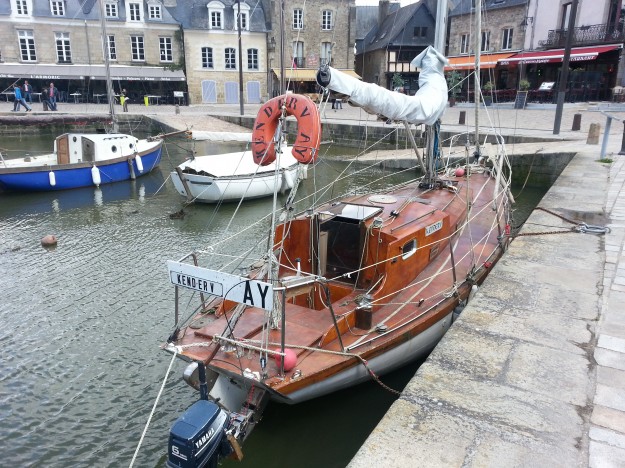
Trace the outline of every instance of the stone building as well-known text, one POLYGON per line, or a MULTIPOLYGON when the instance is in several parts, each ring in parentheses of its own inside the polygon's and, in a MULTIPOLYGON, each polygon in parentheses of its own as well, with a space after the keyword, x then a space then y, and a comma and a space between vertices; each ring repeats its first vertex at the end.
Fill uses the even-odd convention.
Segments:
POLYGON ((337 69, 353 70, 354 58, 355 24, 354 10, 355 0, 317 0, 313 1, 293 0, 271 0, 263 3, 269 4, 270 11, 271 31, 269 38, 269 66, 272 72, 273 81, 270 85, 269 94, 274 95, 280 94, 280 44, 281 24, 284 30, 284 51, 285 87, 296 92, 305 93, 313 93, 317 91, 314 79, 319 65, 328 64, 337 69), (280 21, 284 17, 284 24, 280 21))
MULTIPOLYGON (((522 50, 525 39, 525 28, 521 26, 526 16, 528 0, 484 0, 483 5, 482 25, 480 34, 481 76, 481 83, 493 83, 497 89, 515 88, 518 80, 518 74, 513 71, 513 67, 498 65, 499 61, 507 58, 522 50)), ((458 70, 465 75, 474 69, 475 57, 475 47, 474 0, 460 0, 456 6, 451 11, 449 15, 448 56, 450 60, 451 66, 448 70, 458 70)), ((471 85, 469 79, 467 85, 471 85)))
POLYGON ((116 93, 125 87, 134 99, 143 101, 145 95, 155 96, 155 100, 173 98, 173 90, 184 91, 183 55, 180 38, 181 32, 178 23, 172 16, 163 2, 159 0, 101 0, 105 16, 106 40, 103 46, 100 3, 95 0, 74 1, 58 0, 2 0, 0 4, 0 85, 5 92, 15 82, 22 83, 21 79, 28 79, 37 92, 51 81, 60 89, 62 100, 98 101, 105 98, 105 48, 110 57, 111 73, 116 93))
POLYGON ((171 8, 172 13, 182 25, 184 37, 185 65, 190 103, 239 103, 240 86, 238 78, 242 77, 244 103, 258 103, 266 99, 268 75, 267 60, 267 24, 262 4, 256 1, 241 0, 240 3, 235 0, 177 0, 177 6, 171 8), (236 19, 239 15, 239 4, 241 14, 241 30, 239 47, 239 30, 236 19), (239 58, 239 48, 244 53, 239 58))
POLYGON ((429 45, 433 44, 436 25, 435 14, 436 16, 435 2, 429 1, 422 1, 399 8, 397 3, 392 3, 387 0, 380 0, 377 23, 357 46, 357 53, 355 62, 356 72, 363 77, 363 81, 375 83, 389 89, 400 87, 405 93, 414 94, 418 88, 418 70, 410 65, 411 61, 429 45))

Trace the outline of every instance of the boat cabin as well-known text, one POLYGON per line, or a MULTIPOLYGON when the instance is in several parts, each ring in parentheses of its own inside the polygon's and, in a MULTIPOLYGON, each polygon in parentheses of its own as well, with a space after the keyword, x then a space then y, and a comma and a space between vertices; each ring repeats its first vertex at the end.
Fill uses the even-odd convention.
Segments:
MULTIPOLYGON (((436 191, 434 196, 450 198, 445 211, 434 208, 428 199, 404 196, 375 195, 332 204, 314 213, 304 213, 285 225, 278 226, 277 241, 283 240, 282 250, 276 250, 276 256, 281 259, 280 277, 291 276, 296 270, 327 278, 333 303, 358 289, 376 297, 382 297, 406 286, 416 278, 446 247, 458 230, 459 219, 466 211, 460 199, 445 191, 436 191), (304 243, 300 239, 310 239, 310 244, 304 243)), ((295 298, 296 302, 310 307, 311 297, 295 298)), ((320 309, 328 306, 316 296, 313 308, 320 309)))
POLYGON ((56 138, 54 148, 58 164, 70 164, 84 162, 94 162, 114 159, 120 157, 125 157, 135 154, 138 142, 137 138, 129 135, 119 134, 79 134, 67 133, 56 138))

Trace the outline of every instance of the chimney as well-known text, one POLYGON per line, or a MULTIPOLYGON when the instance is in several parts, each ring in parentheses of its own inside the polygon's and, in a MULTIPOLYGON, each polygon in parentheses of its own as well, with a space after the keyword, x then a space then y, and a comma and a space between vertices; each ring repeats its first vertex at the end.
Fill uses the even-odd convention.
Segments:
POLYGON ((390 0, 379 0, 378 21, 378 27, 380 27, 388 15, 389 11, 390 0))

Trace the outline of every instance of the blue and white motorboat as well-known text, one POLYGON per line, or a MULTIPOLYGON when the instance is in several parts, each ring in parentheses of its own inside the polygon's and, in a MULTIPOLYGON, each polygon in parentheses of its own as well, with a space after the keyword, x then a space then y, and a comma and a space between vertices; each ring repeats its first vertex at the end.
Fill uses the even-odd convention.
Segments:
POLYGON ((161 136, 144 139, 139 139, 131 135, 115 133, 109 134, 67 133, 55 138, 54 152, 50 154, 13 159, 0 158, 0 191, 11 191, 34 192, 61 190, 92 186, 98 186, 120 181, 131 180, 148 173, 158 166, 161 158, 163 141, 161 136))

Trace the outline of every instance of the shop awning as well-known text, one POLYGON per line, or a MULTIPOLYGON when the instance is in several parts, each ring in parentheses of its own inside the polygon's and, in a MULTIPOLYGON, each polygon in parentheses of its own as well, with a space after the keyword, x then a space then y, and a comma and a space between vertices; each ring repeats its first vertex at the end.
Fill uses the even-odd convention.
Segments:
MULTIPOLYGON (((526 64, 557 63, 563 62, 564 53, 564 49, 556 49, 552 50, 526 52, 522 52, 512 56, 504 60, 500 60, 500 65, 507 65, 519 63, 526 64)), ((571 49, 570 62, 581 61, 587 61, 596 60, 599 54, 622 48, 622 44, 611 44, 613 45, 581 47, 576 47, 571 49)))
MULTIPOLYGON (((85 79, 106 80, 105 65, 50 65, 28 64, 0 64, 0 78, 13 78, 55 80, 64 79, 85 79)), ((181 70, 171 71, 161 67, 127 66, 110 66, 112 80, 159 81, 186 81, 185 75, 181 70)))
MULTIPOLYGON (((445 67, 445 71, 458 70, 470 70, 475 68, 475 55, 463 55, 465 56, 448 57, 449 65, 445 67)), ((514 55, 514 53, 501 53, 497 54, 480 54, 480 69, 490 69, 495 67, 501 59, 506 59, 514 55)))
MULTIPOLYGON (((297 68, 293 69, 289 68, 285 70, 285 79, 293 81, 315 81, 318 68, 297 68)), ((362 78, 352 70, 344 69, 337 69, 347 75, 360 79, 362 78)), ((280 68, 272 68, 272 70, 280 80, 280 68)))

